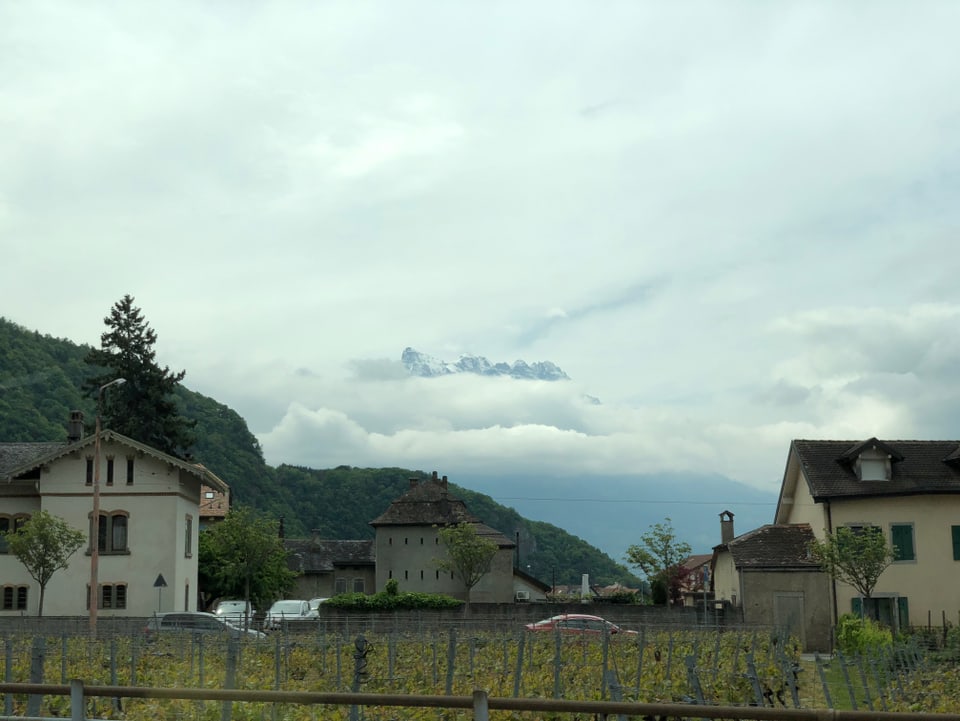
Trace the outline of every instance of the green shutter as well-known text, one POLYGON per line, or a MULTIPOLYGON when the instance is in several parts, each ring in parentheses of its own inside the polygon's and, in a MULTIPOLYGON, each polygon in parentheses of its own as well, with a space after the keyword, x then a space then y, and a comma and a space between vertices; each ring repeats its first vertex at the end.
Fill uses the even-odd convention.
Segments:
POLYGON ((858 617, 862 615, 862 600, 859 596, 851 598, 851 612, 858 617))
POLYGON ((891 540, 895 555, 895 560, 901 561, 914 560, 916 559, 913 540, 913 526, 905 524, 891 526, 891 540))
POLYGON ((960 526, 951 526, 952 535, 953 557, 954 560, 960 560, 960 526))
POLYGON ((898 619, 899 629, 906 630, 909 626, 909 618, 908 597, 900 596, 897 600, 898 619))

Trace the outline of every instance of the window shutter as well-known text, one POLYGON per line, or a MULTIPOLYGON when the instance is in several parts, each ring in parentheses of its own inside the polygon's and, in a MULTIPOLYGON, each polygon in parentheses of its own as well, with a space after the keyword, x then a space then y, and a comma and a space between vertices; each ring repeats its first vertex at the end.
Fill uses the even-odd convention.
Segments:
POLYGON ((953 557, 954 560, 960 560, 960 526, 951 526, 952 535, 953 557))
POLYGON ((915 560, 915 556, 913 542, 913 528, 909 525, 894 525, 891 529, 891 537, 892 543, 895 553, 895 560, 915 560))
POLYGON ((898 622, 900 630, 906 630, 909 626, 909 617, 908 598, 903 596, 897 598, 898 622))

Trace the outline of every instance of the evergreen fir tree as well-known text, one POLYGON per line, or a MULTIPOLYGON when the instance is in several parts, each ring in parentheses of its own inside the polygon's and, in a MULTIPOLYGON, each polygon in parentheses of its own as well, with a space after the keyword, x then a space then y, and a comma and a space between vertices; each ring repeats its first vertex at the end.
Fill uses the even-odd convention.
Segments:
POLYGON ((98 370, 97 374, 86 381, 85 387, 96 394, 101 386, 117 378, 124 378, 126 383, 112 387, 104 394, 101 412, 101 425, 166 453, 182 458, 188 455, 195 441, 192 431, 196 423, 180 416, 174 392, 187 372, 172 373, 168 367, 161 368, 155 361, 156 333, 145 320, 140 308, 134 306, 134 298, 127 294, 111 308, 110 315, 103 320, 109 330, 101 335, 101 349, 91 349, 84 361, 98 370))

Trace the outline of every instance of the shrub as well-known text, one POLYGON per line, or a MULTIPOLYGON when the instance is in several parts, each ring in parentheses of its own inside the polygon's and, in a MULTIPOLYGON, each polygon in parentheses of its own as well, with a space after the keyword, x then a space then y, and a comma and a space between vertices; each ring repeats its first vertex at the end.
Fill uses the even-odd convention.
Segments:
POLYGON ((371 595, 360 593, 353 593, 341 594, 328 600, 324 606, 353 611, 381 611, 404 610, 434 610, 458 608, 464 603, 447 595, 410 592, 399 592, 396 586, 391 587, 389 583, 384 591, 371 595))
POLYGON ((892 645, 893 641, 892 633, 889 628, 869 618, 862 618, 853 614, 845 614, 840 617, 836 630, 837 646, 844 655, 866 655, 875 653, 892 645))

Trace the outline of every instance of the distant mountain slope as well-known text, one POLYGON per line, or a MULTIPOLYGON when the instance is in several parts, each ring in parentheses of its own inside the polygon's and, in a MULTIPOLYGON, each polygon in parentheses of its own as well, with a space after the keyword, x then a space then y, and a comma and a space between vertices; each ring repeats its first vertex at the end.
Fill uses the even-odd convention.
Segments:
POLYGON ((557 365, 547 360, 529 364, 522 360, 518 360, 511 364, 500 362, 493 364, 484 356, 461 355, 457 361, 452 363, 434 358, 408 347, 402 352, 401 361, 411 375, 422 377, 431 377, 462 373, 468 373, 487 376, 509 376, 517 379, 554 381, 570 379, 557 365))
MULTIPOLYGON (((224 404, 182 387, 177 393, 182 415, 197 420, 195 458, 231 485, 234 501, 283 518, 288 537, 305 536, 315 528, 328 538, 372 538, 368 522, 382 512, 409 484, 409 477, 426 478, 426 473, 395 468, 357 469, 345 466, 329 470, 315 470, 283 465, 276 469, 265 464, 259 443, 241 416, 224 404)), ((90 347, 31 331, 0 317, 0 441, 37 441, 66 440, 66 424, 71 410, 82 410, 91 429, 95 418, 96 400, 81 393, 83 381, 91 374, 83 360, 90 347)), ((513 537, 520 531, 522 565, 531 565, 543 557, 542 567, 557 573, 557 583, 577 583, 586 568, 598 582, 637 582, 628 571, 596 548, 552 524, 530 521, 486 496, 452 484, 458 494, 485 523, 513 537)))

